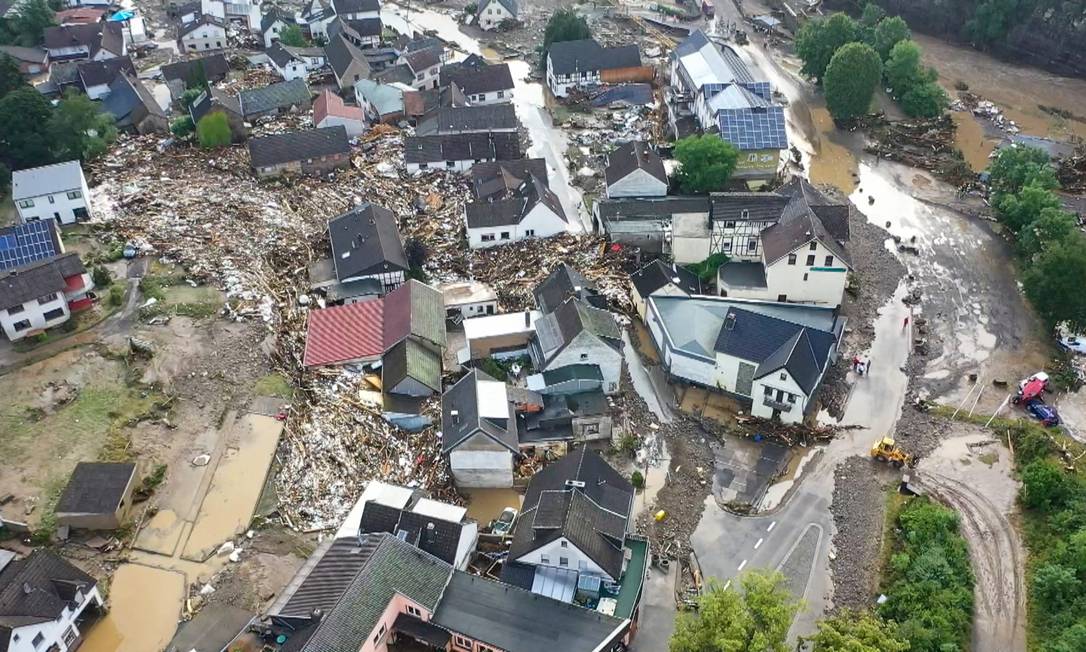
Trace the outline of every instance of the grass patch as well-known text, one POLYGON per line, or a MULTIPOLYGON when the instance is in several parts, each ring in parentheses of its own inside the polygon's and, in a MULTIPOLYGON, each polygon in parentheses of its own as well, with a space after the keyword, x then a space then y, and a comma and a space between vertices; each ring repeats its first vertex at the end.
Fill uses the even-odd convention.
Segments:
POLYGON ((293 389, 290 383, 282 374, 272 373, 261 378, 255 383, 253 391, 256 395, 276 397, 288 399, 292 397, 293 393, 293 389))
POLYGON ((39 526, 31 532, 31 541, 36 545, 45 545, 49 543, 56 531, 57 527, 55 509, 60 496, 67 483, 67 478, 54 476, 48 480, 44 487, 44 499, 41 509, 39 526))

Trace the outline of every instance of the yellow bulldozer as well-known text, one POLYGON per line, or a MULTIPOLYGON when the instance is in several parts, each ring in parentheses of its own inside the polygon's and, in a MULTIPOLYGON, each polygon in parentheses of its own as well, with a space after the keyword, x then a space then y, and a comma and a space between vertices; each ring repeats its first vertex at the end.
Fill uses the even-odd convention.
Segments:
POLYGON ((914 458, 897 446, 895 440, 890 437, 884 437, 872 446, 870 454, 872 458, 880 461, 889 463, 898 468, 908 465, 912 465, 914 458))

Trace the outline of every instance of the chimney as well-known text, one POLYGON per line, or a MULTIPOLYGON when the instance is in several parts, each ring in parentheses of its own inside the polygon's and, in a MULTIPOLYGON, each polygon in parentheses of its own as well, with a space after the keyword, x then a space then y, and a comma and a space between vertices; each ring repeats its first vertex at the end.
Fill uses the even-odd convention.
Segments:
POLYGON ((450 416, 454 424, 459 424, 460 421, 459 416, 459 411, 457 410, 451 410, 450 412, 450 416))
POLYGON ((425 540, 427 544, 433 543, 435 528, 434 522, 428 522, 426 528, 426 538, 425 540))
POLYGON ((525 310, 524 312, 525 328, 530 328, 531 324, 531 310, 525 310))
POLYGON ((736 320, 735 314, 732 312, 728 312, 724 320, 724 329, 731 332, 734 328, 736 320))
POLYGON ((311 613, 311 617, 313 621, 318 623, 322 621, 323 617, 323 610, 319 608, 314 608, 311 613))

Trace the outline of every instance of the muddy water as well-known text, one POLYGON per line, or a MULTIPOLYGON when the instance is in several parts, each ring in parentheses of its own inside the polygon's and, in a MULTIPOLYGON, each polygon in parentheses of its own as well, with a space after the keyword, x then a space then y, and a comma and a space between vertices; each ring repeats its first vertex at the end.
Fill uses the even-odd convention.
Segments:
POLYGON ((81 652, 156 652, 163 649, 173 636, 182 607, 185 588, 185 578, 179 573, 156 569, 137 564, 122 564, 114 573, 108 594, 109 614, 94 626, 80 648, 81 652))
POLYGON ((999 141, 985 134, 984 128, 976 117, 971 112, 952 112, 951 116, 957 128, 956 130, 955 145, 962 153, 965 159, 973 170, 979 172, 984 170, 989 165, 989 158, 999 141))
POLYGON ((838 132, 828 111, 824 106, 814 106, 809 110, 815 131, 815 138, 808 144, 812 149, 809 165, 809 179, 812 183, 831 185, 849 194, 856 186, 857 161, 855 155, 845 146, 835 141, 838 132))
POLYGON ((476 489, 462 492, 467 499, 467 515, 478 523, 481 528, 486 527, 490 522, 498 517, 506 507, 512 507, 519 510, 523 501, 523 496, 519 493, 512 489, 476 489))

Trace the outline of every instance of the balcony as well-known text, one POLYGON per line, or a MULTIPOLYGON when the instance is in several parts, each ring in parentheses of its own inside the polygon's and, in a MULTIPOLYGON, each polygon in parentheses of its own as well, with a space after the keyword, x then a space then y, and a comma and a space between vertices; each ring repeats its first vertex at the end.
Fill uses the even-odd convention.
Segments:
POLYGON ((783 401, 779 401, 766 397, 763 400, 763 405, 772 409, 782 412, 789 412, 796 404, 783 401))

